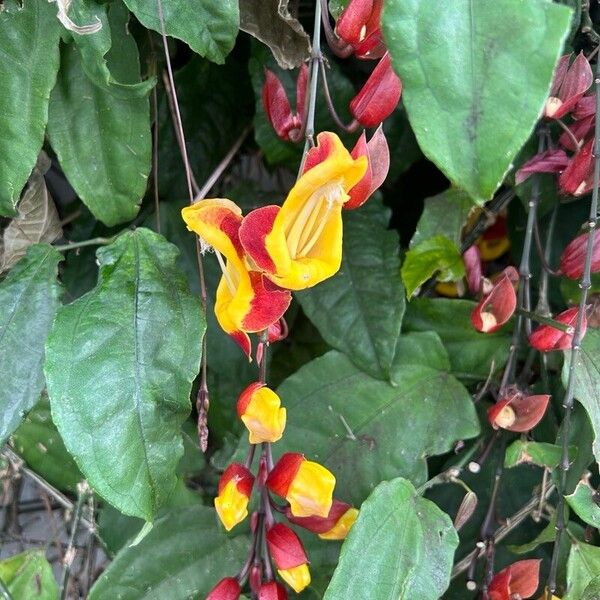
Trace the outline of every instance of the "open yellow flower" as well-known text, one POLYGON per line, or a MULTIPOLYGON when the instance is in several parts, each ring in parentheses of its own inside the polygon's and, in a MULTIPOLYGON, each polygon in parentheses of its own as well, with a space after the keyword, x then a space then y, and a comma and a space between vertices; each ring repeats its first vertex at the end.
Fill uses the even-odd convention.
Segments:
POLYGON ((335 274, 340 268, 342 253, 342 207, 349 199, 348 192, 364 177, 369 161, 364 155, 354 160, 335 133, 325 132, 318 135, 318 145, 308 152, 305 171, 289 193, 282 207, 268 206, 254 210, 246 216, 239 230, 240 240, 247 254, 259 268, 277 285, 292 290, 298 290, 311 287, 335 274))
POLYGON ((288 307, 291 300, 290 292, 275 285, 261 273, 248 267, 244 251, 239 238, 239 231, 242 221, 241 211, 237 205, 228 199, 207 199, 182 209, 182 216, 188 228, 198 234, 202 241, 213 248, 221 266, 223 274, 217 289, 215 304, 215 315, 221 327, 250 355, 250 342, 247 333, 261 331, 278 321, 288 307))

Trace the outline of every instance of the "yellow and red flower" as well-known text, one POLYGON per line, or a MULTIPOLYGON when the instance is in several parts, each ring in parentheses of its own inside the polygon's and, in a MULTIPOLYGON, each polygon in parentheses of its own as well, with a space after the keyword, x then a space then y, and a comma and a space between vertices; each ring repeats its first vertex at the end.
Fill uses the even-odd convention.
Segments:
POLYGON ((308 559, 302 544, 297 535, 289 528, 281 523, 276 523, 267 531, 266 538, 269 550, 279 574, 297 594, 299 593, 309 585, 311 580, 310 573, 308 567, 308 559))
POLYGON ((215 314, 220 325, 242 348, 250 356, 250 341, 247 333, 261 331, 278 321, 292 301, 290 292, 279 287, 259 272, 250 268, 240 241, 239 232, 242 221, 241 209, 228 199, 207 199, 182 209, 182 216, 189 230, 194 231, 203 241, 214 249, 220 262, 223 274, 217 289, 215 305, 215 314), (223 264, 222 256, 227 259, 223 264))
POLYGON ((289 508, 286 511, 286 515, 289 521, 314 533, 318 534, 321 539, 330 540, 344 540, 357 518, 359 511, 347 503, 334 499, 331 508, 327 517, 312 516, 310 517, 295 517, 289 508))
POLYGON ((306 460, 303 454, 297 453, 287 453, 282 456, 269 475, 266 481, 267 487, 273 492, 289 502, 291 514, 295 517, 309 517, 313 516, 328 517, 333 501, 333 492, 336 480, 333 474, 320 464, 306 460))
POLYGON ((233 463, 227 467, 222 475, 218 485, 218 494, 214 501, 215 507, 218 515, 226 530, 229 531, 236 525, 244 520, 248 514, 247 508, 254 482, 254 477, 248 469, 239 463, 233 463))
POLYGON ((543 417, 550 399, 550 395, 537 395, 527 396, 519 390, 510 388, 504 393, 495 404, 488 409, 488 420, 495 430, 499 428, 515 432, 526 432, 536 426, 543 417))
POLYGON ((349 192, 365 175, 369 160, 363 155, 354 160, 336 134, 325 132, 318 135, 317 153, 320 160, 310 162, 315 165, 303 173, 289 193, 282 207, 271 205, 254 210, 246 216, 238 231, 242 246, 255 265, 276 285, 291 290, 298 290, 311 287, 335 274, 340 269, 342 253, 342 207, 350 199, 349 192))
POLYGON ((248 386, 239 397, 237 405, 237 413, 249 432, 249 443, 254 444, 265 442, 275 442, 281 439, 286 423, 286 409, 281 407, 281 401, 278 395, 263 383, 257 382, 248 386))
POLYGON ((516 308, 516 295, 514 286, 518 283, 519 277, 518 273, 514 267, 510 266, 503 271, 495 282, 490 292, 481 299, 479 303, 475 306, 471 314, 471 322, 476 330, 485 333, 491 333, 496 331, 510 319, 516 308))

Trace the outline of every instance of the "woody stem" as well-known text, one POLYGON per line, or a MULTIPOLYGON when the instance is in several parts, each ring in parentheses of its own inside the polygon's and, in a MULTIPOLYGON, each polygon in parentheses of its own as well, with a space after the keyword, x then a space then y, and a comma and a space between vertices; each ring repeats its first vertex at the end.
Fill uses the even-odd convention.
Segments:
MULTIPOLYGON (((557 517, 556 532, 548 581, 548 599, 556 589, 556 579, 561 540, 565 526, 565 517, 564 513, 565 503, 564 495, 566 491, 568 473, 570 468, 569 451, 570 420, 573 407, 575 380, 575 369, 583 336, 583 321, 585 313, 588 291, 591 286, 591 271, 594 236, 597 224, 598 200, 598 190, 600 183, 600 121, 597 117, 595 127, 594 156, 594 176, 592 198, 589 212, 587 245, 583 273, 580 283, 581 293, 577 318, 571 347, 566 388, 563 400, 564 414, 562 426, 562 455, 559 467, 561 471, 558 488, 557 517)), ((594 81, 596 97, 596 114, 600 115, 600 60, 596 62, 596 76, 594 81)))

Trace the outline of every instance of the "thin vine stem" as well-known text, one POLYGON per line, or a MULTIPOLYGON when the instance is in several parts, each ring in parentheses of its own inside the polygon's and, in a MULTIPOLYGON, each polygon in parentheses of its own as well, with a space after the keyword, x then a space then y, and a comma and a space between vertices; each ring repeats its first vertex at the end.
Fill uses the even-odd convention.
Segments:
POLYGON ((89 246, 102 245, 106 245, 110 244, 115 240, 117 236, 113 236, 111 237, 98 237, 85 240, 77 242, 74 242, 62 245, 55 245, 54 248, 60 252, 64 252, 80 248, 89 246))
MULTIPOLYGON (((552 594, 556 591, 556 581, 560 548, 560 544, 565 526, 565 517, 564 513, 567 478, 570 468, 569 449, 570 423, 574 399, 574 389, 576 377, 575 368, 584 334, 583 327, 588 291, 591 286, 591 273, 592 257, 598 214, 598 196, 600 181, 600 121, 597 117, 595 127, 594 156, 594 168, 593 189, 588 222, 588 235, 583 274, 580 282, 581 294, 578 314, 572 341, 569 362, 567 382, 563 402, 564 414, 562 426, 562 446, 559 483, 558 487, 559 493, 557 508, 556 539, 555 537, 548 581, 548 591, 547 598, 551 599, 552 594)), ((596 61, 596 76, 594 81, 596 98, 596 115, 600 115, 600 60, 596 61)))
POLYGON ((346 125, 339 116, 335 108, 329 88, 325 66, 325 61, 323 56, 321 55, 319 62, 320 71, 323 87, 324 94, 329 113, 337 126, 347 133, 353 133, 359 128, 359 122, 355 119, 346 125))

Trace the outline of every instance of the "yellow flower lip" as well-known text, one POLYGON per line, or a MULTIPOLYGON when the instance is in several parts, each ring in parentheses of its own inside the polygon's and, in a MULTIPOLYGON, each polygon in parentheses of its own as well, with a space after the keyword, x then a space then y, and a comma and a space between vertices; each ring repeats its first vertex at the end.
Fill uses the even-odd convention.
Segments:
POLYGON ((239 492, 235 481, 231 480, 225 486, 222 492, 215 498, 214 502, 217 513, 226 530, 229 531, 236 525, 244 520, 248 514, 247 508, 249 500, 247 496, 239 492))
POLYGON ((286 409, 281 407, 281 401, 278 395, 262 383, 254 383, 247 387, 240 396, 237 406, 238 415, 248 430, 250 443, 255 444, 266 442, 274 443, 282 437, 286 422, 286 409))
POLYGON ((342 207, 351 197, 347 194, 365 175, 368 165, 368 158, 364 156, 353 158, 336 135, 326 131, 318 136, 319 163, 315 164, 300 177, 289 193, 281 208, 267 207, 253 211, 245 218, 240 230, 240 239, 247 253, 274 283, 287 289, 298 290, 313 286, 335 274, 340 269, 342 252, 342 207))

